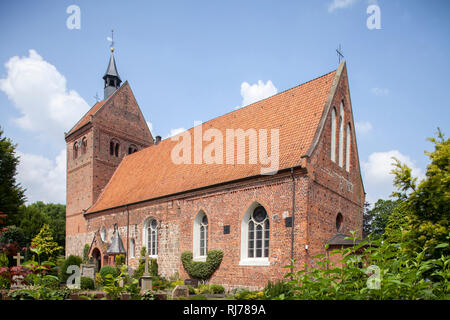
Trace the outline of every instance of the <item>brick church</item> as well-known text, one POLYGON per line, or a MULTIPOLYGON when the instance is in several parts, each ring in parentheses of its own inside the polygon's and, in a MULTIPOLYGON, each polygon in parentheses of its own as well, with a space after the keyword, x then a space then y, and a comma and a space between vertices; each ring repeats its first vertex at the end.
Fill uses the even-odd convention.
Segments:
POLYGON ((346 64, 343 60, 337 69, 310 81, 191 128, 177 137, 194 136, 189 142, 195 147, 196 133, 212 129, 225 137, 227 130, 233 129, 240 134, 233 137, 231 147, 244 146, 246 161, 234 161, 238 155, 234 153, 224 161, 186 163, 173 161, 173 151, 180 143, 174 138, 161 139, 152 136, 127 80, 122 84, 111 48, 110 61, 104 78, 104 100, 97 102, 75 125, 65 136, 67 151, 66 255, 82 255, 86 243, 90 246, 89 254, 100 266, 112 264, 116 255, 122 252, 126 257, 126 262, 132 269, 137 267, 142 246, 146 246, 147 254, 157 259, 160 275, 169 277, 177 272, 182 279, 189 278, 180 259, 182 251, 192 251, 194 260, 205 261, 208 250, 217 249, 224 253, 222 262, 209 281, 229 288, 239 286, 261 288, 270 280, 282 279, 286 271, 283 267, 294 258, 299 269, 312 264, 312 256, 326 252, 324 245, 344 245, 351 230, 357 230, 357 235, 362 236, 362 215, 365 196, 360 170, 346 64), (252 133, 262 129, 278 129, 278 169, 268 174, 261 174, 263 164, 250 160, 252 133))

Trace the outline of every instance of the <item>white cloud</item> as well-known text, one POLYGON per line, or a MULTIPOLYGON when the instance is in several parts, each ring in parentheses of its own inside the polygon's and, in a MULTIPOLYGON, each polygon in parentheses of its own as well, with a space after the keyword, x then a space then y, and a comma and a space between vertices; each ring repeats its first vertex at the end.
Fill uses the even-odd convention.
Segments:
POLYGON ((65 203, 66 187, 66 150, 63 148, 54 161, 40 155, 25 153, 17 151, 18 156, 20 156, 20 161, 18 167, 18 174, 17 178, 23 187, 27 189, 25 193, 27 197, 27 203, 32 203, 38 201, 58 203, 65 203))
POLYGON ((330 13, 336 10, 336 9, 340 9, 347 8, 359 0, 333 0, 333 2, 329 4, 328 10, 330 13))
POLYGON ((186 131, 186 129, 182 127, 181 128, 171 129, 169 135, 168 135, 163 139, 169 138, 185 131, 186 131))
MULTIPOLYGON (((259 80, 257 84, 250 85, 250 84, 244 81, 241 85, 241 90, 242 102, 241 106, 245 106, 266 98, 271 96, 277 93, 277 88, 273 84, 271 80, 268 80, 265 85, 263 81, 259 80)), ((234 108, 237 109, 238 107, 234 108)))
POLYGON ((389 89, 385 88, 380 88, 374 87, 376 88, 372 88, 371 91, 374 94, 378 96, 387 96, 389 93, 389 89))
POLYGON ((371 123, 367 121, 363 121, 359 122, 356 122, 355 125, 357 134, 361 134, 362 135, 366 134, 372 130, 372 128, 373 128, 371 123))
POLYGON ((409 166, 412 170, 412 175, 420 180, 425 177, 423 170, 415 166, 414 161, 408 156, 403 154, 397 150, 392 150, 387 152, 375 152, 370 155, 368 161, 361 164, 364 181, 365 190, 367 194, 366 200, 373 204, 375 202, 380 198, 388 199, 391 194, 394 190, 393 183, 393 175, 389 172, 394 168, 393 165, 394 161, 392 157, 396 158, 401 162, 409 166))
POLYGON ((23 129, 28 130, 43 135, 46 139, 51 138, 63 144, 63 132, 69 130, 82 116, 90 108, 86 102, 76 91, 67 89, 65 77, 59 73, 56 67, 46 61, 34 50, 29 50, 29 56, 21 57, 15 56, 9 59, 5 65, 7 72, 7 77, 0 80, 0 90, 6 93, 8 97, 20 112, 21 116, 13 120, 23 129))

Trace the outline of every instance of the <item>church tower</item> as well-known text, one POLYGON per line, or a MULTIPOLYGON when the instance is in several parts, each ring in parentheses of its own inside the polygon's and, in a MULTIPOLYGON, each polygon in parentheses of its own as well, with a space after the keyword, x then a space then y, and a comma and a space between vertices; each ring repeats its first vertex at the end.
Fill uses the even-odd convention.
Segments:
POLYGON ((122 82, 118 73, 114 57, 114 49, 115 48, 111 47, 111 54, 109 64, 106 72, 104 76, 103 75, 104 83, 104 99, 107 99, 112 94, 120 87, 120 83, 122 82))
POLYGON ((99 196, 124 157, 132 153, 151 146, 155 142, 127 80, 122 83, 118 73, 114 57, 114 50, 111 46, 111 54, 107 70, 103 77, 104 83, 104 99, 96 103, 75 125, 65 136, 67 152, 66 213, 66 255, 73 254, 82 255, 82 249, 86 243, 92 240, 92 235, 86 235, 86 221, 83 213, 93 205, 99 196))

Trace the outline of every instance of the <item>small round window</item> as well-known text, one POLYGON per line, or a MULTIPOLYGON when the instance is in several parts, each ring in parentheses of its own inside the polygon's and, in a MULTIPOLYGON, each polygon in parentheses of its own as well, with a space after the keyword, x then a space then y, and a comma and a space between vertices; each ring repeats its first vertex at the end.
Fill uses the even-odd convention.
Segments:
POLYGON ((258 223, 264 221, 267 216, 266 209, 265 211, 264 207, 260 206, 255 209, 253 213, 253 220, 258 223))

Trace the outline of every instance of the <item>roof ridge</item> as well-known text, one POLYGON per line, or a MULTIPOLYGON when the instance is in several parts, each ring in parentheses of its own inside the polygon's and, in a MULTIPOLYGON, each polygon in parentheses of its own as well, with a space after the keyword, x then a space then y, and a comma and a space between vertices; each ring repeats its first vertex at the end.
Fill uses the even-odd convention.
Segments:
MULTIPOLYGON (((312 82, 329 75, 330 74, 337 71, 337 69, 336 69, 317 77, 313 79, 300 84, 282 91, 265 98, 239 108, 239 109, 232 110, 228 112, 210 119, 205 122, 202 122, 202 125, 212 121, 214 120, 238 111, 249 107, 261 102, 269 99, 282 94, 288 91, 292 90, 309 83, 312 82)), ((181 133, 186 132, 194 128, 195 128, 195 126, 189 128, 181 133)), ((171 136, 164 138, 160 142, 167 140, 171 138, 171 136)))

